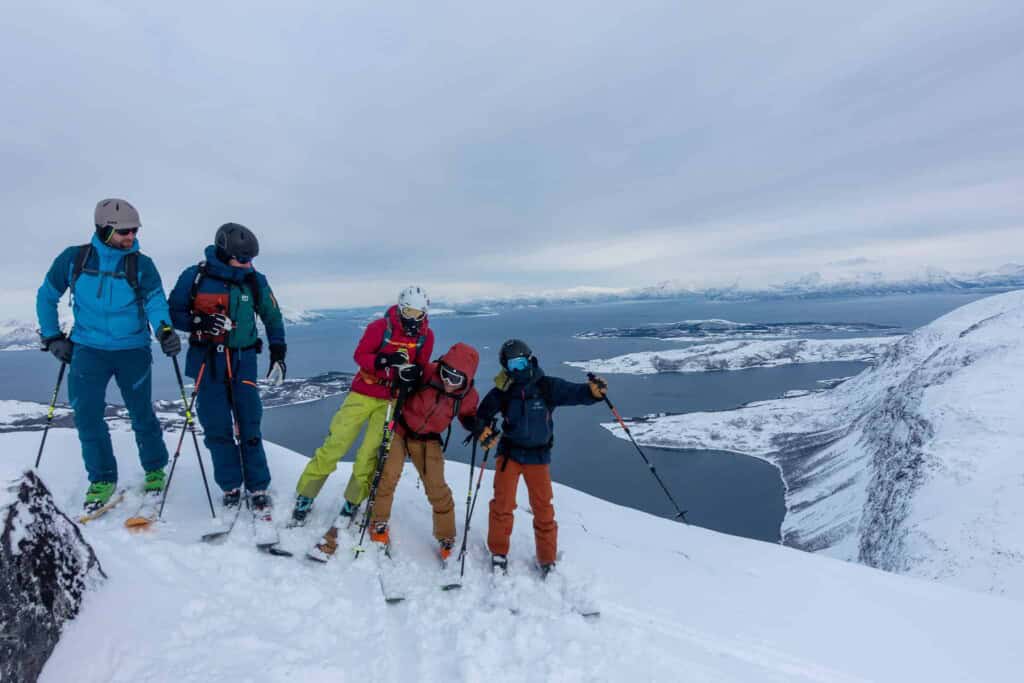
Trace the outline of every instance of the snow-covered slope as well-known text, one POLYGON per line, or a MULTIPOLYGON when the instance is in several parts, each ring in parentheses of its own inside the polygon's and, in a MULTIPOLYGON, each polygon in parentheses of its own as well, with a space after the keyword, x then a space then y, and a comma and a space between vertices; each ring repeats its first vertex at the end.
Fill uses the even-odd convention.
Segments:
MULTIPOLYGON (((369 555, 355 562, 343 554, 328 566, 259 554, 252 548, 249 528, 239 527, 224 546, 206 546, 195 541, 209 521, 193 453, 186 452, 180 460, 163 522, 155 531, 133 536, 121 525, 132 501, 83 529, 110 579, 86 598, 81 615, 69 625, 40 679, 45 682, 142 681, 680 681, 1012 681, 1024 665, 1019 633, 1020 603, 890 574, 774 545, 722 535, 619 507, 556 484, 563 571, 573 584, 590 586, 601 602, 602 618, 589 622, 570 611, 561 595, 528 575, 533 548, 527 501, 522 486, 511 557, 520 614, 492 605, 483 549, 490 475, 486 479, 471 537, 472 553, 462 591, 437 591, 429 508, 410 471, 400 483, 393 519, 396 550, 418 588, 405 603, 391 607, 382 602, 369 555)), ((75 509, 86 486, 74 431, 53 429, 41 473, 61 505, 75 509)), ((309 528, 284 532, 283 545, 298 552, 306 548, 330 518, 350 469, 345 463, 328 483, 309 528)), ((33 461, 39 433, 0 434, 0 478, 10 478, 33 461)), ((285 517, 292 487, 305 459, 268 443, 278 497, 277 517, 285 517)), ((124 485, 140 486, 141 476, 131 435, 113 433, 124 485)), ((461 525, 466 466, 448 464, 461 525)))
POLYGON ((774 340, 737 340, 694 345, 683 348, 649 352, 637 352, 611 358, 565 363, 590 372, 629 374, 651 374, 669 372, 700 372, 738 370, 759 367, 774 367, 792 364, 837 361, 872 361, 898 341, 900 337, 879 337, 875 338, 774 340))
MULTIPOLYGON (((787 514, 782 527, 784 543, 884 569, 937 579, 965 587, 1024 598, 1024 376, 1024 290, 982 299, 954 311, 902 339, 875 366, 829 391, 796 398, 762 402, 731 411, 677 415, 637 423, 632 431, 641 443, 666 447, 727 450, 759 456, 780 466, 786 485, 787 514)), ((614 424, 606 427, 623 437, 614 424)))

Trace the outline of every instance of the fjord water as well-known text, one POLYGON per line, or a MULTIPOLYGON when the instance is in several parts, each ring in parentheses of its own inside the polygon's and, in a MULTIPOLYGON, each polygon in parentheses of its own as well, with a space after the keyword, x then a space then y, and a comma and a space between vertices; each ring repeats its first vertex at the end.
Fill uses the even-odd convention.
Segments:
MULTIPOLYGON (((684 300, 587 305, 541 306, 502 310, 493 316, 448 315, 435 317, 432 322, 437 338, 435 357, 459 340, 475 345, 481 353, 481 367, 476 380, 481 395, 491 388, 498 368, 497 351, 504 339, 520 336, 531 345, 547 373, 575 381, 585 380, 583 371, 563 365, 565 361, 590 359, 640 351, 679 347, 681 343, 637 338, 576 339, 574 334, 591 330, 710 318, 747 322, 863 322, 894 326, 906 332, 974 299, 979 295, 915 295, 841 300, 771 301, 732 303, 684 300)), ((761 460, 729 453, 645 448, 646 453, 693 523, 729 533, 777 542, 784 510, 783 485, 777 468, 761 460)), ((729 372, 608 376, 612 399, 623 416, 640 416, 653 413, 730 409, 750 401, 775 398, 792 389, 820 389, 819 380, 855 375, 865 366, 860 363, 825 363, 729 372)), ((675 513, 631 444, 613 436, 599 424, 613 420, 603 403, 588 407, 557 408, 552 473, 555 480, 613 502, 668 517, 675 513)), ((306 328, 295 328, 290 337, 290 367, 299 377, 327 369, 350 369, 351 352, 371 311, 330 313, 331 319, 306 328)), ((279 408, 265 413, 265 437, 310 455, 321 441, 341 396, 310 405, 279 408)), ((468 463, 471 451, 461 444, 462 429, 455 427, 447 457, 468 463)), ((464 498, 467 481, 450 481, 459 505, 464 498)), ((560 519, 561 525, 577 523, 570 519, 560 519)))
MULTIPOLYGON (((583 382, 585 373, 562 363, 680 346, 680 342, 633 338, 576 339, 576 333, 598 329, 715 318, 744 322, 860 322, 895 326, 907 332, 985 294, 907 295, 870 298, 736 302, 682 300, 583 305, 550 305, 499 310, 496 315, 438 315, 431 321, 437 337, 435 357, 457 341, 471 343, 482 353, 477 385, 482 395, 491 387, 498 368, 497 351, 504 339, 517 336, 529 342, 548 374, 583 382)), ((645 452, 687 513, 690 523, 751 538, 777 542, 784 510, 782 481, 775 466, 753 458, 728 453, 645 448, 645 452)), ((612 400, 625 417, 655 413, 729 409, 750 401, 777 398, 790 389, 820 389, 819 380, 850 376, 864 368, 861 363, 825 363, 730 372, 608 376, 612 400)), ((604 404, 587 407, 564 407, 555 411, 556 432, 552 466, 553 479, 613 502, 668 517, 675 513, 629 441, 617 439, 599 425, 612 419, 604 404)), ((353 371, 352 352, 366 322, 377 309, 328 312, 326 321, 288 328, 288 376, 311 376, 327 370, 353 371)), ((264 413, 264 438, 310 455, 325 436, 330 418, 344 397, 335 397, 313 403, 272 409, 264 413)), ((56 363, 46 354, 35 352, 0 353, 0 398, 47 401, 56 375, 56 363)), ((177 392, 170 364, 158 353, 154 367, 154 398, 173 398, 177 392)), ((471 451, 461 443, 463 431, 455 427, 448 457, 468 463, 471 451)), ((457 502, 461 507, 468 481, 450 481, 457 502)), ((274 485, 280 495, 290 496, 294 482, 277 480, 274 485)), ((339 495, 344 482, 330 481, 324 495, 339 495)), ((69 467, 80 467, 76 454, 67 454, 69 467)), ((108 400, 121 402, 112 382, 108 400)), ((571 519, 559 519, 562 525, 579 523, 571 519)))

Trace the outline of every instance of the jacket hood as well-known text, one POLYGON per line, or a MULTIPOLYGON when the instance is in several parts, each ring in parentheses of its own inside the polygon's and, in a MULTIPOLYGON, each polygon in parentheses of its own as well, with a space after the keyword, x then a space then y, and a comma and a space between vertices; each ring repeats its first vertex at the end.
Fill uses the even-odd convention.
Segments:
POLYGON ((475 348, 467 344, 461 343, 455 343, 444 355, 440 357, 438 362, 444 364, 465 374, 469 381, 473 380, 479 364, 479 354, 475 348))
POLYGON ((208 272, 212 273, 215 277, 225 280, 230 280, 236 282, 242 282, 248 273, 255 272, 255 268, 249 269, 235 267, 225 263, 218 258, 216 252, 216 247, 213 245, 208 245, 205 250, 205 256, 208 272))

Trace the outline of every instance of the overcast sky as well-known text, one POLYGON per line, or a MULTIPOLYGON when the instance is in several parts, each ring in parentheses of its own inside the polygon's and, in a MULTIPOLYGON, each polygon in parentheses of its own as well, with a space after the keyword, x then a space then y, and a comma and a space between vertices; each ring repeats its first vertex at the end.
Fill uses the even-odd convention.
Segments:
POLYGON ((59 249, 89 239, 95 201, 108 196, 126 197, 142 212, 142 249, 154 257, 169 288, 182 268, 200 259, 218 224, 235 220, 254 229, 263 247, 258 262, 285 304, 303 308, 386 302, 406 283, 423 283, 436 298, 547 290, 578 285, 629 287, 674 278, 699 285, 774 282, 812 271, 873 270, 897 273, 929 265, 969 271, 1024 259, 1024 2, 976 0, 673 2, 366 2, 214 3, 72 2, 4 2, 0 35, 0 160, 4 245, 0 289, 8 292, 0 311, 25 306, 59 249))

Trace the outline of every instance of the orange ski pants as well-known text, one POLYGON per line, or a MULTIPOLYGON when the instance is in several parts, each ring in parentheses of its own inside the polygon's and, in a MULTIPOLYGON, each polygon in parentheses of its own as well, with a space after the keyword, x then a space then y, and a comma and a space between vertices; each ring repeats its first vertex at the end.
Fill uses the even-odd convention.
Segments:
POLYGON ((494 480, 494 496, 490 504, 488 546, 492 554, 508 555, 514 519, 513 511, 516 507, 516 493, 520 474, 525 480, 533 513, 533 524, 538 562, 542 565, 555 562, 557 553, 557 526, 553 504, 553 495, 549 464, 522 464, 510 458, 500 457, 497 462, 494 480))

